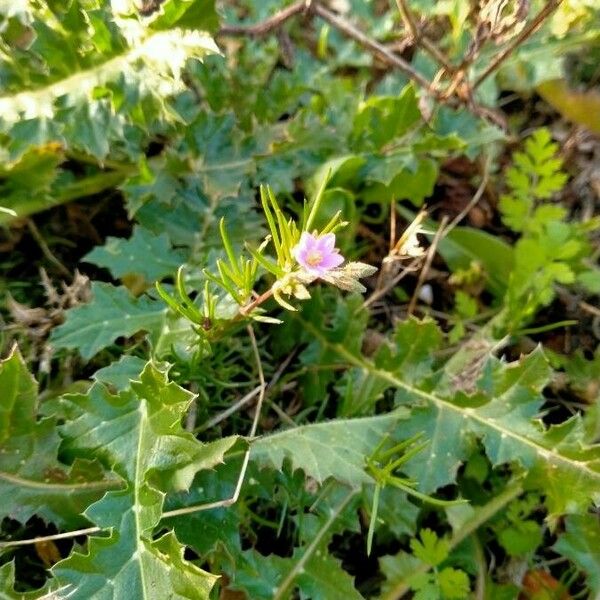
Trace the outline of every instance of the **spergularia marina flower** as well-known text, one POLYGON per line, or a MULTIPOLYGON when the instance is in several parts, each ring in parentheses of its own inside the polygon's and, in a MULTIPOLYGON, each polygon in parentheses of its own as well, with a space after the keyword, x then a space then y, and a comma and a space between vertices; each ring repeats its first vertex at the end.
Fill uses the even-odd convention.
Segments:
POLYGON ((303 232, 297 245, 293 248, 292 253, 299 265, 310 275, 314 277, 321 277, 344 262, 344 258, 335 247, 335 233, 330 233, 319 236, 314 235, 307 232, 303 232))
POLYGON ((348 262, 341 266, 345 259, 335 247, 336 238, 334 233, 318 234, 313 234, 303 231, 299 241, 290 251, 301 269, 289 272, 275 282, 273 286, 273 297, 280 305, 289 310, 297 310, 285 300, 282 295, 291 296, 301 300, 310 298, 310 294, 306 286, 319 279, 336 286, 346 291, 363 293, 366 289, 358 280, 363 277, 367 277, 376 272, 377 268, 358 262, 348 262))

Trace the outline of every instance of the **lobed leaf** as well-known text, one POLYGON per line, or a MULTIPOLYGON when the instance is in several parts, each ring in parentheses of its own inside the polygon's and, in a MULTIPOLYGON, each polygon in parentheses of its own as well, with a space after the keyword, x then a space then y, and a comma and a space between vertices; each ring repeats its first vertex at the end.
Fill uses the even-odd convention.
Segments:
POLYGON ((61 442, 55 418, 37 419, 37 384, 28 371, 16 345, 8 357, 0 363, 0 477, 0 519, 7 517, 26 523, 35 514, 62 527, 76 527, 86 523, 80 514, 108 490, 121 487, 120 478, 111 473, 94 460, 78 459, 68 464, 59 459, 59 449, 61 442))
POLYGON ((95 248, 81 260, 109 269, 113 277, 118 278, 132 274, 141 274, 148 283, 152 283, 176 272, 178 268, 184 261, 184 254, 172 248, 166 233, 157 235, 141 227, 135 226, 131 237, 128 239, 109 237, 103 246, 95 248))
POLYGON ((181 420, 194 396, 168 380, 166 371, 149 362, 138 381, 131 382, 131 388, 113 396, 103 385, 95 384, 86 395, 65 396, 63 400, 69 417, 62 431, 65 439, 66 451, 77 456, 97 455, 125 480, 128 488, 108 493, 86 511, 86 516, 109 533, 108 537, 90 537, 86 554, 76 552, 53 567, 52 572, 60 585, 72 585, 72 598, 151 598, 162 597, 207 599, 216 578, 183 558, 184 549, 171 531, 155 539, 152 532, 160 520, 165 491, 188 489, 196 472, 222 462, 224 453, 235 443, 235 437, 204 445, 182 429, 181 420))
POLYGON ((566 520, 566 532, 561 535, 558 541, 554 544, 553 549, 574 562, 586 575, 586 581, 592 597, 597 597, 600 593, 600 525, 596 516, 592 514, 569 515, 566 520))
POLYGON ((489 349, 481 351, 471 365, 464 366, 461 379, 451 375, 432 388, 429 381, 408 383, 402 373, 392 370, 393 358, 381 366, 366 360, 342 345, 332 343, 315 328, 310 332, 319 338, 319 343, 342 359, 368 372, 397 390, 397 402, 411 410, 411 417, 402 429, 402 438, 422 432, 429 441, 429 447, 408 462, 405 470, 419 482, 419 489, 426 493, 453 482, 458 468, 468 455, 475 439, 480 438, 493 465, 510 463, 526 471, 530 486, 546 491, 551 514, 577 511, 593 502, 600 503, 600 445, 594 444, 590 432, 584 428, 580 418, 575 417, 560 426, 545 428, 538 416, 544 399, 540 392, 547 382, 550 371, 543 352, 538 349, 517 363, 507 364, 489 357, 489 349), (474 381, 478 390, 471 398, 460 389, 470 390, 474 381), (571 490, 567 498, 563 492, 565 484, 571 490))
POLYGON ((285 459, 290 460, 293 468, 299 468, 320 483, 331 477, 340 482, 350 486, 357 487, 364 483, 372 483, 372 479, 364 470, 366 458, 386 434, 394 431, 398 425, 408 417, 408 411, 399 410, 383 416, 352 419, 344 419, 302 426, 257 439, 251 446, 251 459, 260 465, 280 469, 285 459))
POLYGON ((92 300, 88 304, 71 309, 67 314, 66 322, 53 330, 50 340, 55 348, 75 349, 87 360, 121 336, 130 336, 140 331, 157 332, 163 324, 167 310, 164 303, 145 296, 136 299, 123 287, 116 287, 107 283, 92 282, 92 300))

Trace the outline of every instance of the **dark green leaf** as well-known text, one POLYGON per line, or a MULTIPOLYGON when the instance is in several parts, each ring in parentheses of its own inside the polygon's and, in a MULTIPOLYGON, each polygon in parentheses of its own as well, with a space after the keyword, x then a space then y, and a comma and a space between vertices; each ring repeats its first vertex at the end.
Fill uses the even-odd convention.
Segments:
POLYGON ((109 269, 114 278, 120 278, 129 274, 141 274, 147 282, 152 283, 166 276, 173 275, 184 260, 183 252, 172 249, 167 234, 156 235, 141 227, 135 227, 132 236, 128 239, 109 237, 103 247, 96 247, 81 260, 109 269))
POLYGON ((51 341, 55 348, 77 349, 84 359, 90 359, 99 351, 107 346, 120 336, 130 336, 142 330, 153 332, 158 330, 163 324, 167 309, 161 301, 153 300, 145 296, 136 299, 123 287, 115 287, 107 283, 93 282, 92 287, 92 300, 88 304, 71 309, 67 315, 67 321, 52 332, 51 341))
POLYGON ((85 523, 80 514, 108 490, 120 487, 119 478, 105 471, 98 462, 85 459, 77 459, 71 464, 66 464, 59 460, 58 455, 61 440, 54 417, 37 420, 37 384, 27 370, 20 354, 15 346, 7 359, 0 362, 0 451, 0 518, 8 516, 24 523, 34 514, 63 526, 77 527, 85 523))
POLYGON ((131 389, 112 396, 104 386, 97 384, 85 395, 68 396, 63 399, 70 412, 69 421, 63 428, 67 452, 74 455, 96 455, 123 477, 127 484, 127 489, 108 493, 86 512, 87 517, 101 527, 111 531, 108 537, 90 537, 87 554, 76 552, 53 567, 53 574, 61 585, 72 584, 75 598, 88 598, 107 593, 112 597, 156 598, 162 597, 207 599, 216 578, 200 569, 183 558, 183 549, 171 531, 157 539, 153 539, 153 531, 160 519, 165 491, 187 489, 197 471, 222 462, 224 453, 233 445, 235 439, 222 440, 213 445, 203 445, 190 434, 183 431, 180 423, 192 399, 192 395, 168 380, 166 372, 149 363, 137 381, 131 383, 131 389))

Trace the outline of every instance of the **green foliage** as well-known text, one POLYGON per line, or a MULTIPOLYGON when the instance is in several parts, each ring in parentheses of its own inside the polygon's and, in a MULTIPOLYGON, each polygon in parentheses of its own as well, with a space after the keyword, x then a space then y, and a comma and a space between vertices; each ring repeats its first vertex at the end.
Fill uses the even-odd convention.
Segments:
POLYGON ((96 371, 93 377, 97 381, 104 384, 108 387, 112 386, 116 390, 120 391, 130 387, 130 382, 136 379, 143 369, 145 361, 135 356, 124 354, 118 361, 96 371))
POLYGON ((524 152, 518 151, 513 154, 513 165, 507 169, 505 174, 510 193, 501 197, 500 204, 504 222, 513 230, 518 232, 539 233, 548 222, 562 220, 565 215, 565 210, 562 206, 548 204, 536 205, 537 201, 548 200, 565 185, 568 176, 562 171, 562 159, 555 157, 559 146, 551 141, 550 132, 544 128, 539 128, 525 142, 524 152))
POLYGON ((566 222, 567 212, 563 206, 547 202, 566 183, 566 175, 561 171, 562 161, 556 157, 557 145, 551 141, 549 130, 537 129, 525 143, 525 152, 516 152, 513 156, 513 165, 506 172, 510 193, 502 196, 499 207, 505 223, 514 230, 522 234, 515 247, 514 267, 510 279, 507 294, 507 306, 513 323, 519 324, 532 318, 540 306, 548 305, 555 298, 555 284, 569 285, 578 281, 583 284, 590 283, 593 290, 598 270, 586 262, 591 250, 588 240, 588 232, 599 227, 598 219, 583 223, 566 222))
MULTIPOLYGON (((449 551, 449 546, 446 540, 440 538, 431 530, 426 528, 419 531, 419 538, 413 538, 410 542, 413 557, 407 555, 400 569, 395 572, 396 577, 402 573, 409 564, 414 572, 409 576, 410 586, 414 593, 414 597, 423 600, 443 599, 448 600, 459 600, 469 597, 470 585, 468 576, 464 571, 447 566, 438 570, 438 566, 448 559, 449 551), (420 565, 427 565, 434 568, 433 572, 419 571, 420 565)), ((404 574, 409 574, 408 569, 404 574)))
POLYGON ((460 340, 465 334, 465 329, 464 320, 472 319, 477 315, 478 309, 478 305, 477 300, 462 290, 457 290, 455 297, 456 323, 449 335, 449 341, 454 342, 460 340))
MULTIPOLYGON (((527 471, 533 484, 544 486, 551 512, 576 511, 591 501, 597 501, 600 487, 600 471, 597 458, 598 450, 593 444, 593 433, 586 431, 581 419, 574 417, 560 426, 544 429, 536 418, 543 401, 541 391, 548 381, 550 370, 542 351, 538 349, 517 363, 506 364, 490 356, 489 350, 478 350, 475 356, 457 354, 445 367, 434 388, 426 375, 422 375, 415 384, 406 381, 396 359, 407 351, 406 347, 398 347, 381 366, 352 353, 351 349, 330 342, 315 329, 312 334, 332 352, 352 364, 367 371, 377 379, 396 389, 396 403, 412 409, 412 417, 403 430, 405 437, 422 431, 429 442, 428 451, 416 455, 406 466, 406 471, 419 482, 419 489, 426 493, 453 482, 458 468, 471 451, 473 436, 481 437, 492 464, 514 463, 527 471), (566 497, 560 490, 565 481, 569 482, 570 495, 566 497)), ((400 326, 400 330, 413 326, 409 323, 400 326)), ((426 329, 431 326, 425 322, 420 327, 426 329)), ((430 354, 435 346, 429 341, 430 354)), ((420 336, 413 336, 412 340, 420 340, 420 336)))
MULTIPOLYGON (((29 137, 18 141, 22 148, 31 140, 41 143, 53 140, 48 135, 86 136, 76 140, 78 148, 104 157, 110 147, 102 140, 106 133, 114 135, 128 131, 134 139, 139 135, 134 128, 148 124, 152 117, 165 118, 170 108, 164 97, 180 89, 179 75, 186 59, 191 56, 201 57, 216 50, 214 43, 206 34, 187 32, 178 28, 181 19, 166 20, 160 13, 151 19, 140 18, 130 6, 121 13, 99 2, 85 3, 57 2, 48 7, 31 5, 15 19, 14 27, 22 29, 20 34, 33 40, 26 52, 17 39, 4 39, 15 54, 11 60, 4 54, 4 67, 9 95, 3 96, 2 103, 6 132, 10 135, 27 132, 29 137), (145 93, 136 98, 133 92, 137 87, 145 93), (142 106, 151 112, 144 114, 138 109, 142 106), (173 52, 176 42, 180 52, 173 52)), ((194 26, 200 28, 208 23, 197 22, 194 26)), ((11 148, 13 157, 17 149, 16 142, 11 148)))
POLYGON ((327 598, 338 599, 349 598, 358 600, 363 597, 355 590, 352 578, 341 568, 339 561, 329 555, 327 548, 338 528, 344 525, 352 511, 355 493, 345 488, 334 488, 318 504, 313 514, 304 517, 303 535, 299 546, 294 549, 294 553, 289 559, 273 556, 265 557, 255 552, 244 552, 239 571, 234 572, 234 587, 246 590, 251 597, 281 599, 290 597, 290 592, 294 589, 299 589, 303 596, 314 598, 327 598))
POLYGON ((267 464, 273 468, 280 469, 285 459, 290 460, 293 468, 300 468, 309 476, 321 483, 331 477, 341 483, 355 487, 373 481, 364 470, 365 459, 383 436, 398 426, 408 415, 405 411, 399 410, 387 415, 347 420, 343 419, 296 428, 265 437, 253 444, 251 458, 261 465, 267 464))
POLYGON ((467 270, 474 264, 480 264, 484 271, 486 286, 495 296, 502 297, 506 292, 511 274, 514 268, 514 249, 503 240, 484 231, 468 227, 457 227, 441 240, 439 250, 441 255, 454 273, 461 270, 467 270))
POLYGON ((151 283, 172 274, 179 266, 184 258, 183 253, 172 248, 166 233, 156 235, 140 227, 135 227, 131 237, 127 240, 120 238, 108 238, 104 246, 95 248, 82 259, 86 261, 108 269, 113 277, 122 279, 124 276, 137 274, 143 277, 146 282, 151 283))
MULTIPOLYGON (((511 245, 499 237, 491 234, 486 231, 467 226, 457 226, 439 240, 438 251, 452 272, 452 278, 456 279, 457 272, 468 271, 474 268, 479 271, 485 282, 485 287, 498 298, 502 298, 506 292, 510 275, 514 268, 514 251, 511 245)), ((414 218, 414 213, 401 206, 397 209, 403 217, 409 220, 414 218)), ((424 227, 428 230, 434 230, 438 227, 432 220, 424 219, 424 227)))
MULTIPOLYGON (((290 3, 277 0, 221 3, 218 16, 213 0, 120 1, 55 0, 7 3, 0 7, 0 224, 11 224, 6 243, 11 280, 34 239, 44 255, 46 306, 35 278, 0 283, 29 307, 8 300, 1 341, 17 339, 27 362, 12 348, 0 368, 0 597, 147 598, 226 598, 240 590, 250 598, 396 598, 408 592, 420 598, 469 598, 472 581, 490 597, 514 597, 525 592, 505 583, 503 574, 517 562, 530 570, 548 559, 549 545, 562 559, 550 563, 573 595, 598 592, 597 528, 589 508, 600 503, 597 354, 592 358, 587 316, 571 339, 583 348, 565 357, 556 352, 568 339, 537 337, 546 346, 533 349, 529 337, 556 326, 550 320, 571 306, 549 303, 572 293, 577 302, 600 290, 594 236, 598 218, 577 222, 560 201, 568 177, 548 129, 535 130, 502 174, 504 133, 498 96, 503 89, 518 90, 557 72, 562 54, 595 34, 589 10, 560 30, 556 21, 540 26, 477 90, 468 88, 543 4, 535 0, 526 18, 513 12, 526 2, 469 10, 465 2, 409 2, 416 23, 460 70, 440 68, 417 40, 407 38, 395 7, 356 0, 335 3, 335 14, 405 61, 450 97, 443 103, 363 48, 309 10, 262 36, 218 34, 221 53, 210 36, 222 26, 265 20, 290 3), (459 225, 436 241, 438 255, 424 270, 434 301, 405 306, 421 273, 411 271, 412 255, 385 256, 404 226, 391 209, 411 223, 415 206, 431 205, 418 241, 431 241, 441 219, 463 210, 481 179, 480 165, 488 185, 469 217, 481 227, 459 225), (333 234, 344 266, 314 276, 296 257, 301 234, 333 234), (80 259, 91 278, 92 300, 81 305, 58 280, 57 258, 73 273, 80 259), (14 542, 57 531, 77 539, 72 550, 68 542, 18 546, 14 542), (22 228, 16 219, 53 207, 22 228), (507 181, 496 212, 497 181, 507 181), (80 246, 68 238, 81 225, 80 246), (87 539, 72 530, 93 527, 87 539)), ((509 139, 515 139, 522 115, 510 108, 509 139)))
POLYGON ((14 587, 15 581, 15 567, 14 562, 10 562, 0 566, 0 597, 3 600, 24 600, 38 598, 43 591, 39 590, 35 592, 24 593, 15 591, 14 587))
POLYGON ((163 326, 166 310, 162 303, 145 296, 136 299, 123 287, 116 287, 106 283, 95 282, 92 286, 92 301, 70 311, 66 322, 54 330, 51 339, 55 348, 76 348, 84 359, 90 359, 98 352, 109 345, 120 336, 130 336, 142 330, 156 332, 163 326))
POLYGON ((554 549, 562 555, 572 560, 586 575, 586 580, 591 596, 597 596, 600 591, 600 527, 596 518, 591 514, 584 515, 570 515, 566 521, 566 531, 554 546, 554 549))
POLYGON ((447 542, 442 539, 438 539, 437 535, 431 529, 424 529, 419 532, 419 539, 413 538, 410 544, 413 555, 419 560, 432 566, 437 566, 447 558, 449 549, 447 542))
POLYGON ((117 598, 126 593, 139 597, 157 594, 173 594, 178 598, 207 598, 215 578, 184 559, 182 547, 172 532, 153 538, 152 533, 159 522, 164 495, 168 490, 187 490, 197 470, 209 468, 222 461, 224 454, 235 441, 227 439, 207 445, 201 444, 181 428, 180 420, 192 400, 192 395, 167 379, 167 372, 149 364, 140 375, 140 380, 131 383, 131 389, 112 396, 102 385, 94 385, 86 395, 67 396, 63 399, 69 420, 62 430, 68 453, 75 456, 93 453, 122 478, 126 486, 123 490, 109 492, 85 511, 89 519, 104 528, 114 528, 108 537, 91 537, 86 554, 76 552, 53 568, 53 573, 60 585, 70 584, 76 591, 75 597, 86 598, 106 591, 107 586, 117 598), (122 423, 117 432, 112 425, 116 422, 122 423))
POLYGON ((378 204, 388 202, 392 199, 409 200, 416 206, 421 206, 426 198, 431 195, 438 172, 436 159, 464 147, 465 143, 454 131, 442 134, 423 123, 414 86, 406 86, 398 97, 375 96, 364 102, 357 108, 348 142, 350 152, 329 160, 320 170, 331 169, 332 175, 328 185, 330 189, 343 189, 352 198, 378 204))
POLYGON ((533 511, 540 503, 540 498, 533 494, 512 503, 504 514, 502 521, 498 521, 496 529, 498 540, 509 555, 519 557, 535 551, 542 541, 543 535, 541 526, 533 519, 528 518, 533 511))
POLYGON ((193 9, 194 18, 185 10, 170 8, 190 3, 168 2, 163 11, 150 18, 142 18, 131 3, 117 9, 104 2, 79 2, 55 1, 51 5, 27 3, 23 11, 10 14, 10 27, 4 29, 1 54, 4 96, 0 100, 2 143, 0 151, 8 166, 6 175, 15 192, 4 198, 4 205, 23 215, 70 198, 93 193, 92 186, 97 185, 100 190, 120 183, 137 168, 132 163, 139 159, 152 136, 167 132, 177 123, 186 120, 175 95, 186 90, 181 75, 188 58, 200 58, 219 51, 211 37, 201 30, 215 25, 214 11, 193 9), (59 166, 66 152, 93 164, 82 177, 75 179, 70 171, 59 166), (25 154, 45 158, 47 168, 36 159, 45 180, 41 187, 39 175, 29 181, 22 179, 25 154), (42 195, 33 202, 27 198, 37 192, 42 195), (104 160, 110 153, 111 159, 103 170, 104 160))
POLYGON ((14 348, 8 358, 0 362, 0 387, 2 394, 0 405, 0 507, 0 518, 9 517, 25 524, 35 514, 64 527, 76 527, 86 521, 80 515, 88 505, 98 499, 109 489, 119 487, 119 479, 106 469, 93 457, 80 457, 65 463, 59 453, 61 439, 57 431, 56 418, 37 419, 38 400, 37 393, 37 384, 28 371, 18 350, 14 348))

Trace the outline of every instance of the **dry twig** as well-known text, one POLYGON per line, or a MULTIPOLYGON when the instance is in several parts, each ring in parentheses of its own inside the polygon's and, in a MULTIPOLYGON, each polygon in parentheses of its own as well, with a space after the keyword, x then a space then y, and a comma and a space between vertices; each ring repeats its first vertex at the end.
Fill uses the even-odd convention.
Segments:
MULTIPOLYGON (((280 11, 265 21, 252 25, 224 25, 219 32, 219 36, 241 36, 260 37, 276 31, 292 18, 300 14, 315 14, 373 54, 391 66, 400 70, 410 79, 420 86, 430 96, 437 101, 454 106, 462 104, 467 106, 473 113, 505 129, 506 125, 505 119, 494 109, 477 104, 470 93, 454 93, 450 95, 437 89, 436 85, 428 80, 409 63, 389 48, 368 36, 345 19, 326 8, 315 0, 301 0, 280 11)), ((411 15, 408 12, 410 23, 406 21, 408 29, 415 34, 415 42, 421 45, 436 58, 446 72, 455 74, 456 70, 431 41, 419 34, 411 15)), ((457 92, 461 90, 458 86, 462 77, 456 83, 457 92)))
POLYGON ((223 25, 219 31, 218 35, 227 36, 243 36, 260 37, 268 34, 275 30, 279 29, 286 21, 299 14, 307 11, 308 3, 304 0, 299 0, 293 4, 279 11, 271 17, 254 25, 223 25))
POLYGON ((415 44, 420 46, 434 58, 443 68, 446 72, 451 73, 456 69, 454 67, 432 41, 418 29, 408 6, 406 0, 396 0, 396 4, 407 29, 410 33, 415 44))
POLYGON ((521 32, 520 34, 513 39, 511 43, 493 59, 483 73, 480 74, 471 87, 472 92, 484 82, 493 72, 497 70, 504 61, 511 55, 513 51, 539 29, 543 23, 558 7, 563 0, 549 0, 547 3, 521 32))
POLYGON ((437 98, 438 94, 432 87, 430 82, 406 61, 391 51, 385 46, 369 37, 346 20, 330 11, 317 2, 312 9, 315 14, 371 52, 379 56, 389 64, 397 68, 422 87, 431 95, 437 98))
POLYGON ((470 201, 461 211, 449 224, 444 232, 444 236, 447 236, 469 213, 477 204, 481 198, 487 186, 489 179, 489 160, 486 160, 483 169, 483 175, 481 183, 470 201))
POLYGON ((446 225, 448 218, 444 216, 429 248, 423 268, 420 273, 414 292, 408 307, 407 314, 411 315, 414 311, 420 290, 427 276, 437 249, 439 242, 444 234, 446 225))

